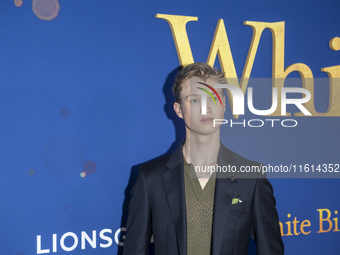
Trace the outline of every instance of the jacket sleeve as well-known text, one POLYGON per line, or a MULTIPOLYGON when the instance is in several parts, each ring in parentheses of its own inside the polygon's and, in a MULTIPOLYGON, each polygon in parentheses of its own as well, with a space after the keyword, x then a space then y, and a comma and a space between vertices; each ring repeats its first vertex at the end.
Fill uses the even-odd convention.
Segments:
POLYGON ((143 173, 142 166, 139 167, 138 176, 136 182, 131 191, 131 199, 129 203, 128 210, 128 214, 126 228, 126 233, 123 250, 123 255, 147 255, 148 253, 151 236, 152 235, 151 228, 151 211, 146 187, 143 173))
POLYGON ((276 201, 273 195, 273 189, 270 183, 266 177, 261 177, 257 179, 254 197, 252 224, 254 238, 257 244, 257 255, 284 255, 284 247, 281 236, 280 231, 279 223, 279 219, 277 211, 275 207, 276 201))

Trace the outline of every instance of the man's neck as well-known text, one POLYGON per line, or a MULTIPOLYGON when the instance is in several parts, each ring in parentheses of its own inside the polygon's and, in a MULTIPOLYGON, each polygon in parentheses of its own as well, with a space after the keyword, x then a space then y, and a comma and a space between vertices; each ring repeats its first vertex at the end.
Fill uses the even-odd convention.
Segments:
POLYGON ((187 162, 192 164, 195 166, 211 166, 217 164, 217 158, 220 146, 220 133, 218 128, 213 134, 207 135, 203 135, 194 133, 187 130, 185 143, 183 146, 183 152, 187 162))

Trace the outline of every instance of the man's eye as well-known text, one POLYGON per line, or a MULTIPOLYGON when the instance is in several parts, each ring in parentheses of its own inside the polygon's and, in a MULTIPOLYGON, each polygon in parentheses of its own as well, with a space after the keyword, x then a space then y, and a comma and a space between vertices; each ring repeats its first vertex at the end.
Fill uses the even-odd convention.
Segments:
POLYGON ((195 103, 199 103, 199 100, 197 99, 192 99, 191 102, 192 103, 197 104, 195 103))

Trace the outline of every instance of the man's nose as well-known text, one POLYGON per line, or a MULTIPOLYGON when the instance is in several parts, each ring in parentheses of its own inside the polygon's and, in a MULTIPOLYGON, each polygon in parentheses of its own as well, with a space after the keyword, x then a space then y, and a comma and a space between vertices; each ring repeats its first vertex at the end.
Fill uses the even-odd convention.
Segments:
POLYGON ((201 107, 200 112, 202 116, 204 114, 208 114, 212 112, 211 103, 211 101, 210 103, 208 99, 205 105, 205 108, 204 105, 201 105, 201 107), (205 109, 206 111, 206 112, 204 111, 205 109))
POLYGON ((207 113, 211 113, 212 111, 211 104, 210 100, 208 100, 207 105, 207 113))

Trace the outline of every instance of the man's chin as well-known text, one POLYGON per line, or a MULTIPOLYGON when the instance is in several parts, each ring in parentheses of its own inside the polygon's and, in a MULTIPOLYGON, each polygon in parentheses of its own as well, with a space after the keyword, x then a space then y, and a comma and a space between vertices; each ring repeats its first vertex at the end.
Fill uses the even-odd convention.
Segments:
POLYGON ((208 127, 208 126, 204 128, 196 129, 190 129, 189 127, 189 130, 192 136, 193 135, 200 135, 207 136, 215 134, 219 129, 220 124, 218 127, 217 124, 214 128, 211 124, 211 126, 208 127))

